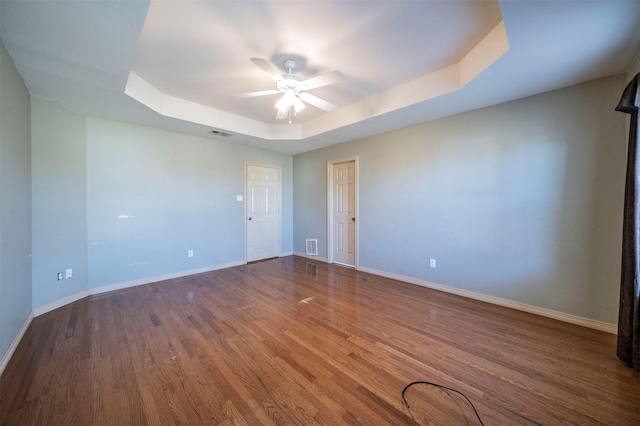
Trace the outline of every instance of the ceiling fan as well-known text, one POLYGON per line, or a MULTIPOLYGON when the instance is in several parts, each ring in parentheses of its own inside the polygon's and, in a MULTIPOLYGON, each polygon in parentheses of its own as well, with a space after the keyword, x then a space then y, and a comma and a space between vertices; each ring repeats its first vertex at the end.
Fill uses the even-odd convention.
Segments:
POLYGON ((283 119, 288 118, 290 124, 293 116, 305 108, 305 102, 325 111, 329 112, 333 112, 337 111, 338 107, 332 103, 306 92, 309 90, 337 83, 344 79, 344 75, 338 71, 323 74, 304 80, 292 74, 297 64, 295 60, 291 59, 287 59, 282 63, 287 73, 281 74, 279 70, 264 59, 254 57, 250 60, 260 68, 276 82, 276 89, 232 95, 233 97, 244 98, 276 94, 282 94, 282 96, 275 105, 277 112, 276 119, 283 119))

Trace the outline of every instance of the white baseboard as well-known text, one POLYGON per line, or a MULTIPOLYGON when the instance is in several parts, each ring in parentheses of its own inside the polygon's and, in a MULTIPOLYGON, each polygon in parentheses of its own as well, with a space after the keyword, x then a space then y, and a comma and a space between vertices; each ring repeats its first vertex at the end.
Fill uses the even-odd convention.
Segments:
POLYGON ((387 278, 393 279, 461 296, 530 313, 536 314, 545 317, 556 319, 561 321, 594 329, 606 332, 613 334, 617 334, 617 325, 582 317, 553 310, 487 295, 466 290, 447 286, 422 280, 365 267, 357 267, 358 270, 387 278))
POLYGON ((290 256, 294 254, 293 251, 288 251, 290 252, 285 252, 281 253, 279 257, 285 257, 290 256))
POLYGON ((33 309, 33 316, 37 317, 43 314, 88 296, 100 294, 108 292, 152 283, 172 279, 233 267, 237 266, 244 265, 245 261, 238 261, 229 263, 200 268, 152 277, 135 280, 99 287, 87 289, 37 308, 33 309))
MULTIPOLYGON (((425 287, 473 299, 530 313, 614 334, 617 334, 617 325, 594 320, 540 307, 535 306, 461 289, 370 268, 360 266, 355 269, 360 271, 425 287)), ((88 296, 141 285, 222 269, 243 265, 245 261, 238 261, 230 263, 189 270, 185 271, 109 285, 85 290, 34 309, 7 352, 3 357, 0 366, 0 374, 8 362, 19 341, 33 318, 88 296)), ((328 258, 317 256, 311 256, 298 252, 292 252, 293 255, 313 260, 328 263, 328 258)), ((286 256, 291 254, 281 254, 286 256)))
POLYGON ((33 316, 36 317, 66 305, 72 303, 85 297, 89 296, 89 290, 82 290, 82 291, 57 300, 49 303, 45 305, 33 309, 33 316))
POLYGON ((1 376, 13 355, 17 347, 25 333, 32 321, 34 316, 32 311, 28 316, 10 345, 5 353, 0 360, 0 376, 1 376))
POLYGON ((293 252, 293 255, 305 258, 322 262, 327 263, 328 263, 328 259, 326 257, 316 256, 311 256, 301 252, 293 252))

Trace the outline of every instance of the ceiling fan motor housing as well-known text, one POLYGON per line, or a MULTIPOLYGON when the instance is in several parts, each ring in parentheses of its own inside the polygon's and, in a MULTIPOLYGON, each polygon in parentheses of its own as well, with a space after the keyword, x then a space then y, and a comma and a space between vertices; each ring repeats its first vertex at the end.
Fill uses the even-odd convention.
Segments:
POLYGON ((291 59, 286 59, 283 63, 286 73, 282 74, 277 68, 265 60, 260 58, 252 57, 251 61, 264 71, 267 75, 273 79, 276 83, 277 90, 266 90, 235 95, 231 96, 247 98, 246 97, 262 96, 282 93, 282 97, 278 101, 275 106, 278 110, 277 119, 285 119, 288 115, 290 122, 294 111, 297 113, 305 108, 305 102, 310 104, 326 112, 334 112, 338 110, 337 106, 307 92, 308 90, 321 87, 340 82, 344 79, 344 75, 338 71, 318 75, 304 80, 293 74, 295 68, 297 64, 295 60, 291 59))
POLYGON ((301 79, 298 77, 291 74, 284 74, 282 79, 277 82, 277 88, 282 91, 291 90, 297 92, 302 89, 301 84, 301 79))

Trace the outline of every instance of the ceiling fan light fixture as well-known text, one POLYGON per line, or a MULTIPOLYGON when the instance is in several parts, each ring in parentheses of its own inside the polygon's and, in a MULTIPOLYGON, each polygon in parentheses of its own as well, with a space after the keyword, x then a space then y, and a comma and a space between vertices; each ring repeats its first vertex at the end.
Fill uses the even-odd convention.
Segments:
POLYGON ((299 77, 293 74, 296 64, 295 60, 288 59, 283 62, 286 73, 282 74, 278 69, 264 59, 254 57, 250 59, 269 76, 276 82, 276 89, 230 95, 239 98, 247 98, 282 93, 281 98, 276 102, 275 106, 278 111, 276 115, 276 119, 280 120, 288 117, 291 123, 292 117, 304 109, 308 103, 326 112, 334 112, 338 110, 337 106, 306 92, 309 90, 330 85, 342 81, 345 77, 341 72, 335 71, 319 75, 303 80, 299 77))
POLYGON ((278 101, 275 105, 276 108, 282 112, 286 112, 289 108, 291 106, 290 97, 288 96, 288 92, 285 92, 285 93, 278 101))
POLYGON ((296 114, 303 110, 306 107, 304 103, 296 96, 295 95, 293 102, 293 106, 296 114))
POLYGON ((286 90, 284 94, 278 101, 274 106, 283 113, 288 111, 292 107, 294 108, 296 113, 300 111, 305 108, 304 103, 298 98, 293 90, 286 90))

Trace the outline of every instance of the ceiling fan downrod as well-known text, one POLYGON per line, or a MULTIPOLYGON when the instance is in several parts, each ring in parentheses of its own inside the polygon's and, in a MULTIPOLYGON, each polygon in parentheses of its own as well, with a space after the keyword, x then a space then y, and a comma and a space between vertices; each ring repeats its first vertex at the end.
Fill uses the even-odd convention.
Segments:
POLYGON ((284 67, 288 74, 293 74, 293 70, 294 70, 297 64, 295 60, 291 59, 286 59, 283 63, 284 67))

